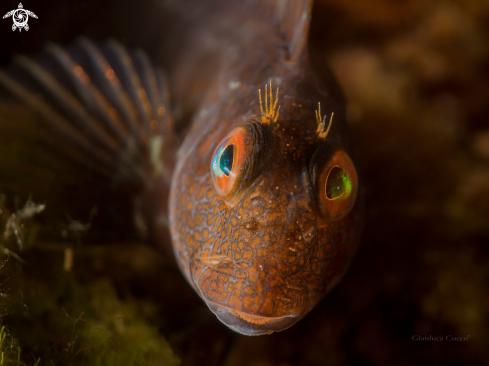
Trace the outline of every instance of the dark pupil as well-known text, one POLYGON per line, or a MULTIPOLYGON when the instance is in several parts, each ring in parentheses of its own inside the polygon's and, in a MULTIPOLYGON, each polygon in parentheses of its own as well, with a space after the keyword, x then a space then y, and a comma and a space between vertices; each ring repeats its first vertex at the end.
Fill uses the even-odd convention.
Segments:
POLYGON ((234 149, 235 147, 233 143, 225 148, 221 155, 220 162, 220 168, 223 173, 228 177, 231 173, 233 164, 234 154, 234 149))
POLYGON ((345 181, 348 179, 344 171, 340 167, 335 166, 330 171, 326 185, 326 194, 329 199, 334 199, 340 196, 345 192, 346 188, 345 181))

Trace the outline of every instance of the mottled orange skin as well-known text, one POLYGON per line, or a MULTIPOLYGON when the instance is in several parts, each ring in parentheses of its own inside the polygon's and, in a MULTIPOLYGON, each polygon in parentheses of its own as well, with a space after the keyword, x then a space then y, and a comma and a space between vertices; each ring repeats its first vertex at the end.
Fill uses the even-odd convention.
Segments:
MULTIPOLYGON (((308 168, 312 155, 321 144, 336 143, 353 158, 354 154, 346 126, 343 103, 333 96, 312 71, 306 56, 299 62, 288 62, 286 50, 280 47, 280 34, 261 31, 262 23, 257 20, 244 23, 238 30, 231 31, 218 43, 192 52, 215 54, 213 79, 205 86, 207 91, 192 121, 192 126, 179 152, 170 195, 170 226, 174 251, 181 270, 210 308, 226 325, 243 334, 256 335, 285 329, 306 315, 317 303, 342 277, 348 267, 356 246, 362 220, 358 202, 347 216, 332 223, 321 215, 308 168), (242 190, 233 201, 229 202, 218 196, 212 182, 210 164, 214 150, 223 138, 235 128, 251 121, 261 122, 258 92, 270 80, 280 88, 279 97, 280 113, 277 121, 272 127, 272 147, 266 163, 255 179, 242 190), (326 114, 335 113, 332 128, 325 141, 317 141, 315 111, 318 101, 326 114), (244 320, 231 310, 257 317, 266 317, 271 319, 258 318, 258 324, 244 320)), ((179 81, 183 86, 193 81, 182 72, 179 81)), ((191 57, 182 60, 182 68, 191 62, 191 57)))

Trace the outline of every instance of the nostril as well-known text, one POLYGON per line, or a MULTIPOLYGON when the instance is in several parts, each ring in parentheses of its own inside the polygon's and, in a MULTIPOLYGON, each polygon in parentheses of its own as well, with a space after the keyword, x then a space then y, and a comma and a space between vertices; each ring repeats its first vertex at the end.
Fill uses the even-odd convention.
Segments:
POLYGON ((258 223, 255 219, 251 219, 246 221, 241 225, 246 229, 249 230, 256 230, 258 227, 258 223))

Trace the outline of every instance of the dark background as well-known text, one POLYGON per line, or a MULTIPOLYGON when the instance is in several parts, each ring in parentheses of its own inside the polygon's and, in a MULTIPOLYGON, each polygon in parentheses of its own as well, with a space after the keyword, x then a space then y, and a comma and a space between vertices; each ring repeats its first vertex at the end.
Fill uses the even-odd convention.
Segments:
MULTIPOLYGON (((367 216, 363 238, 351 268, 341 283, 306 318, 288 330, 270 336, 246 337, 233 333, 217 321, 167 260, 142 246, 112 243, 102 248, 78 248, 75 252, 75 265, 70 273, 63 272, 63 251, 44 242, 20 254, 28 264, 22 266, 10 258, 1 272, 3 286, 5 314, 1 320, 17 343, 22 349, 22 360, 31 365, 41 356, 40 364, 91 364, 98 354, 100 364, 127 364, 123 349, 149 347, 148 339, 169 341, 156 349, 168 348, 165 358, 143 358, 147 364, 172 364, 177 356, 184 365, 486 365, 489 342, 489 93, 489 3, 481 1, 452 1, 317 0, 312 14, 311 51, 316 68, 331 67, 342 86, 348 103, 348 115, 359 145, 367 199, 367 216), (126 339, 113 348, 115 356, 108 356, 115 338, 109 338, 103 347, 83 331, 89 319, 126 339), (108 319, 116 313, 109 309, 95 292, 112 295, 125 310, 126 328, 119 329, 108 319), (142 340, 129 333, 132 309, 140 323, 158 330, 142 340), (438 341, 414 341, 413 336, 442 338, 438 341), (448 341, 447 336, 466 337, 459 341, 448 341), (84 311, 85 321, 73 322, 84 311)), ((47 40, 67 44, 82 34, 98 41, 113 37, 130 47, 140 46, 156 60, 159 36, 158 27, 165 19, 156 2, 30 1, 22 4, 40 17, 29 21, 30 31, 11 32, 12 19, 0 20, 0 63, 7 63, 13 53, 37 54, 47 40)), ((1 13, 17 8, 17 1, 1 1, 1 13)))

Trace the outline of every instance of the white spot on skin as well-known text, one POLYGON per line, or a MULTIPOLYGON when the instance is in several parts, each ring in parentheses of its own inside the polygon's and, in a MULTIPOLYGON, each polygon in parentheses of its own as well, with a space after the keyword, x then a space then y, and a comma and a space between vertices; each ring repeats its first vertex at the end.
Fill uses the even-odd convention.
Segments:
POLYGON ((273 84, 280 87, 282 83, 282 79, 281 77, 277 77, 275 76, 271 79, 273 80, 273 84))
POLYGON ((233 80, 228 83, 228 86, 230 90, 234 90, 240 87, 241 85, 241 83, 238 79, 237 81, 233 80))
POLYGON ((199 114, 200 119, 201 118, 205 118, 209 113, 209 112, 208 108, 204 108, 206 109, 202 109, 199 114))
POLYGON ((310 242, 308 241, 312 240, 312 232, 314 229, 315 228, 311 228, 309 229, 304 232, 303 233, 304 241, 306 242, 310 242))
POLYGON ((278 188, 280 187, 276 186, 276 190, 280 189, 278 188))

